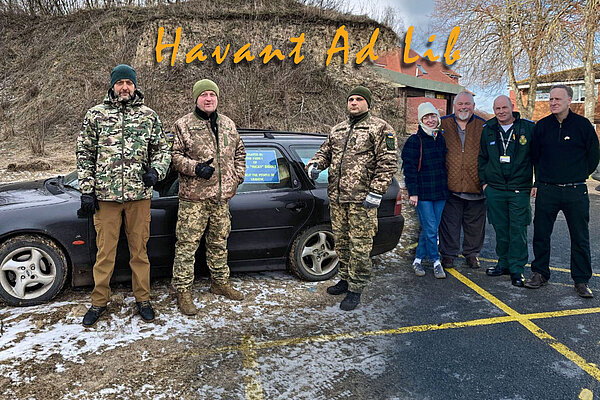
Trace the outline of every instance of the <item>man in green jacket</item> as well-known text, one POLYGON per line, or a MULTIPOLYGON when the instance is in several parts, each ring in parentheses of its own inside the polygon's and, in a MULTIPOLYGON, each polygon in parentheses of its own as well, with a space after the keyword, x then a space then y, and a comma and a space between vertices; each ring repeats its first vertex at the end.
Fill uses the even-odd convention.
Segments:
POLYGON ((534 126, 532 121, 521 119, 519 112, 513 112, 513 105, 507 96, 502 95, 496 98, 493 105, 495 117, 487 121, 482 131, 478 161, 478 173, 480 182, 487 199, 487 216, 496 233, 496 251, 498 258, 498 265, 487 269, 486 273, 490 276, 510 275, 513 286, 524 287, 523 270, 528 260, 527 239, 527 227, 531 222, 530 194, 532 189, 533 171, 530 150, 530 144, 534 126))
POLYGON ((110 281, 113 271, 121 225, 123 220, 130 254, 130 267, 132 271, 132 284, 138 310, 144 321, 149 322, 154 320, 154 312, 150 304, 150 267, 146 246, 149 237, 150 205, 153 186, 165 176, 171 160, 170 149, 158 115, 143 103, 144 96, 137 86, 136 71, 131 67, 122 63, 111 71, 111 86, 102 103, 90 109, 87 113, 77 140, 77 167, 81 198, 81 207, 77 214, 85 219, 93 216, 97 236, 96 241, 98 250, 93 271, 95 286, 91 295, 92 305, 83 318, 83 326, 92 326, 105 311, 110 297, 110 281))

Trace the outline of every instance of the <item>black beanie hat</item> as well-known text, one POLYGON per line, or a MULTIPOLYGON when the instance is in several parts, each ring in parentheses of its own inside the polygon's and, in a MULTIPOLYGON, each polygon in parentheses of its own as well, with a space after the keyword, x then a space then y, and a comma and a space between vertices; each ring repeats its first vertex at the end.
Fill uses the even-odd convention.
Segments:
POLYGON ((137 85, 137 75, 135 70, 130 66, 125 64, 121 64, 115 67, 114 67, 111 73, 111 89, 116 82, 122 79, 128 79, 133 82, 136 87, 137 85))
POLYGON ((358 95, 362 97, 366 100, 369 107, 370 108, 371 107, 372 95, 371 91, 367 88, 363 86, 356 86, 356 87, 352 89, 349 93, 347 97, 347 99, 353 95, 358 95))

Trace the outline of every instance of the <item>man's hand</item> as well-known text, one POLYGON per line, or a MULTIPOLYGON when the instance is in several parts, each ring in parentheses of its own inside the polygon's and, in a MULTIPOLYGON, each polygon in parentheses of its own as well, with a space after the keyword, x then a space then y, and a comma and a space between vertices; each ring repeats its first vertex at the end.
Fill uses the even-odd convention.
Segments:
POLYGON ((313 163, 309 165, 308 170, 309 177, 313 180, 317 180, 321 171, 318 167, 318 164, 314 163, 313 163))
POLYGON ((382 199, 382 195, 376 194, 378 193, 369 192, 363 203, 363 206, 367 209, 378 208, 380 205, 382 199))
POLYGON ((210 179, 215 170, 215 168, 209 165, 213 162, 214 158, 212 158, 207 161, 198 163, 195 168, 195 174, 199 177, 207 180, 210 179))
POLYGON ((153 186, 157 183, 158 179, 158 173, 155 168, 149 168, 148 166, 144 165, 143 164, 143 168, 145 172, 142 176, 142 179, 146 188, 153 186))
POLYGON ((409 197, 409 203, 414 206, 416 207, 418 203, 418 196, 414 195, 409 197))
POLYGON ((535 198, 536 198, 537 192, 537 187, 532 187, 530 194, 530 197, 535 198))
POLYGON ((77 214, 79 218, 87 218, 93 216, 96 210, 99 210, 99 205, 96 196, 92 194, 81 194, 81 206, 79 210, 78 208, 77 214))
POLYGON ((482 187, 482 192, 485 191, 485 190, 488 185, 489 184, 484 184, 482 187))

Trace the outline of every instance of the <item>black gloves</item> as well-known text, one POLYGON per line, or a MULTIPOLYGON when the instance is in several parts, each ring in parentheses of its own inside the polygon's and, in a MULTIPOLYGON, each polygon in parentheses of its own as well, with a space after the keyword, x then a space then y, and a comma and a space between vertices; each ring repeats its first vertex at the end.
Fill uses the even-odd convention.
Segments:
POLYGON ((79 218, 87 218, 93 216, 95 212, 95 210, 99 210, 99 205, 96 196, 92 194, 81 194, 81 206, 79 210, 78 208, 77 214, 79 218))
POLYGON ((158 179, 158 173, 155 168, 149 168, 148 166, 144 165, 143 164, 143 168, 145 172, 142 176, 142 179, 144 184, 146 188, 153 186, 157 183, 158 179))
POLYGON ((212 158, 207 161, 198 163, 195 168, 195 174, 199 177, 207 180, 210 179, 212 175, 215 170, 216 169, 212 167, 209 165, 213 162, 214 158, 212 158))

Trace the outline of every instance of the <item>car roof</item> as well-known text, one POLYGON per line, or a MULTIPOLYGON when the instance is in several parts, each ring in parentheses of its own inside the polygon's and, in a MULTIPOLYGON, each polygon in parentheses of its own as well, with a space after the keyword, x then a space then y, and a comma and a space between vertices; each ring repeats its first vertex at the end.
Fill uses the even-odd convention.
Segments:
POLYGON ((294 142, 298 143, 307 142, 322 142, 328 135, 321 133, 303 132, 283 131, 264 129, 243 128, 239 128, 238 131, 244 141, 254 141, 263 142, 271 140, 278 142, 294 142))

